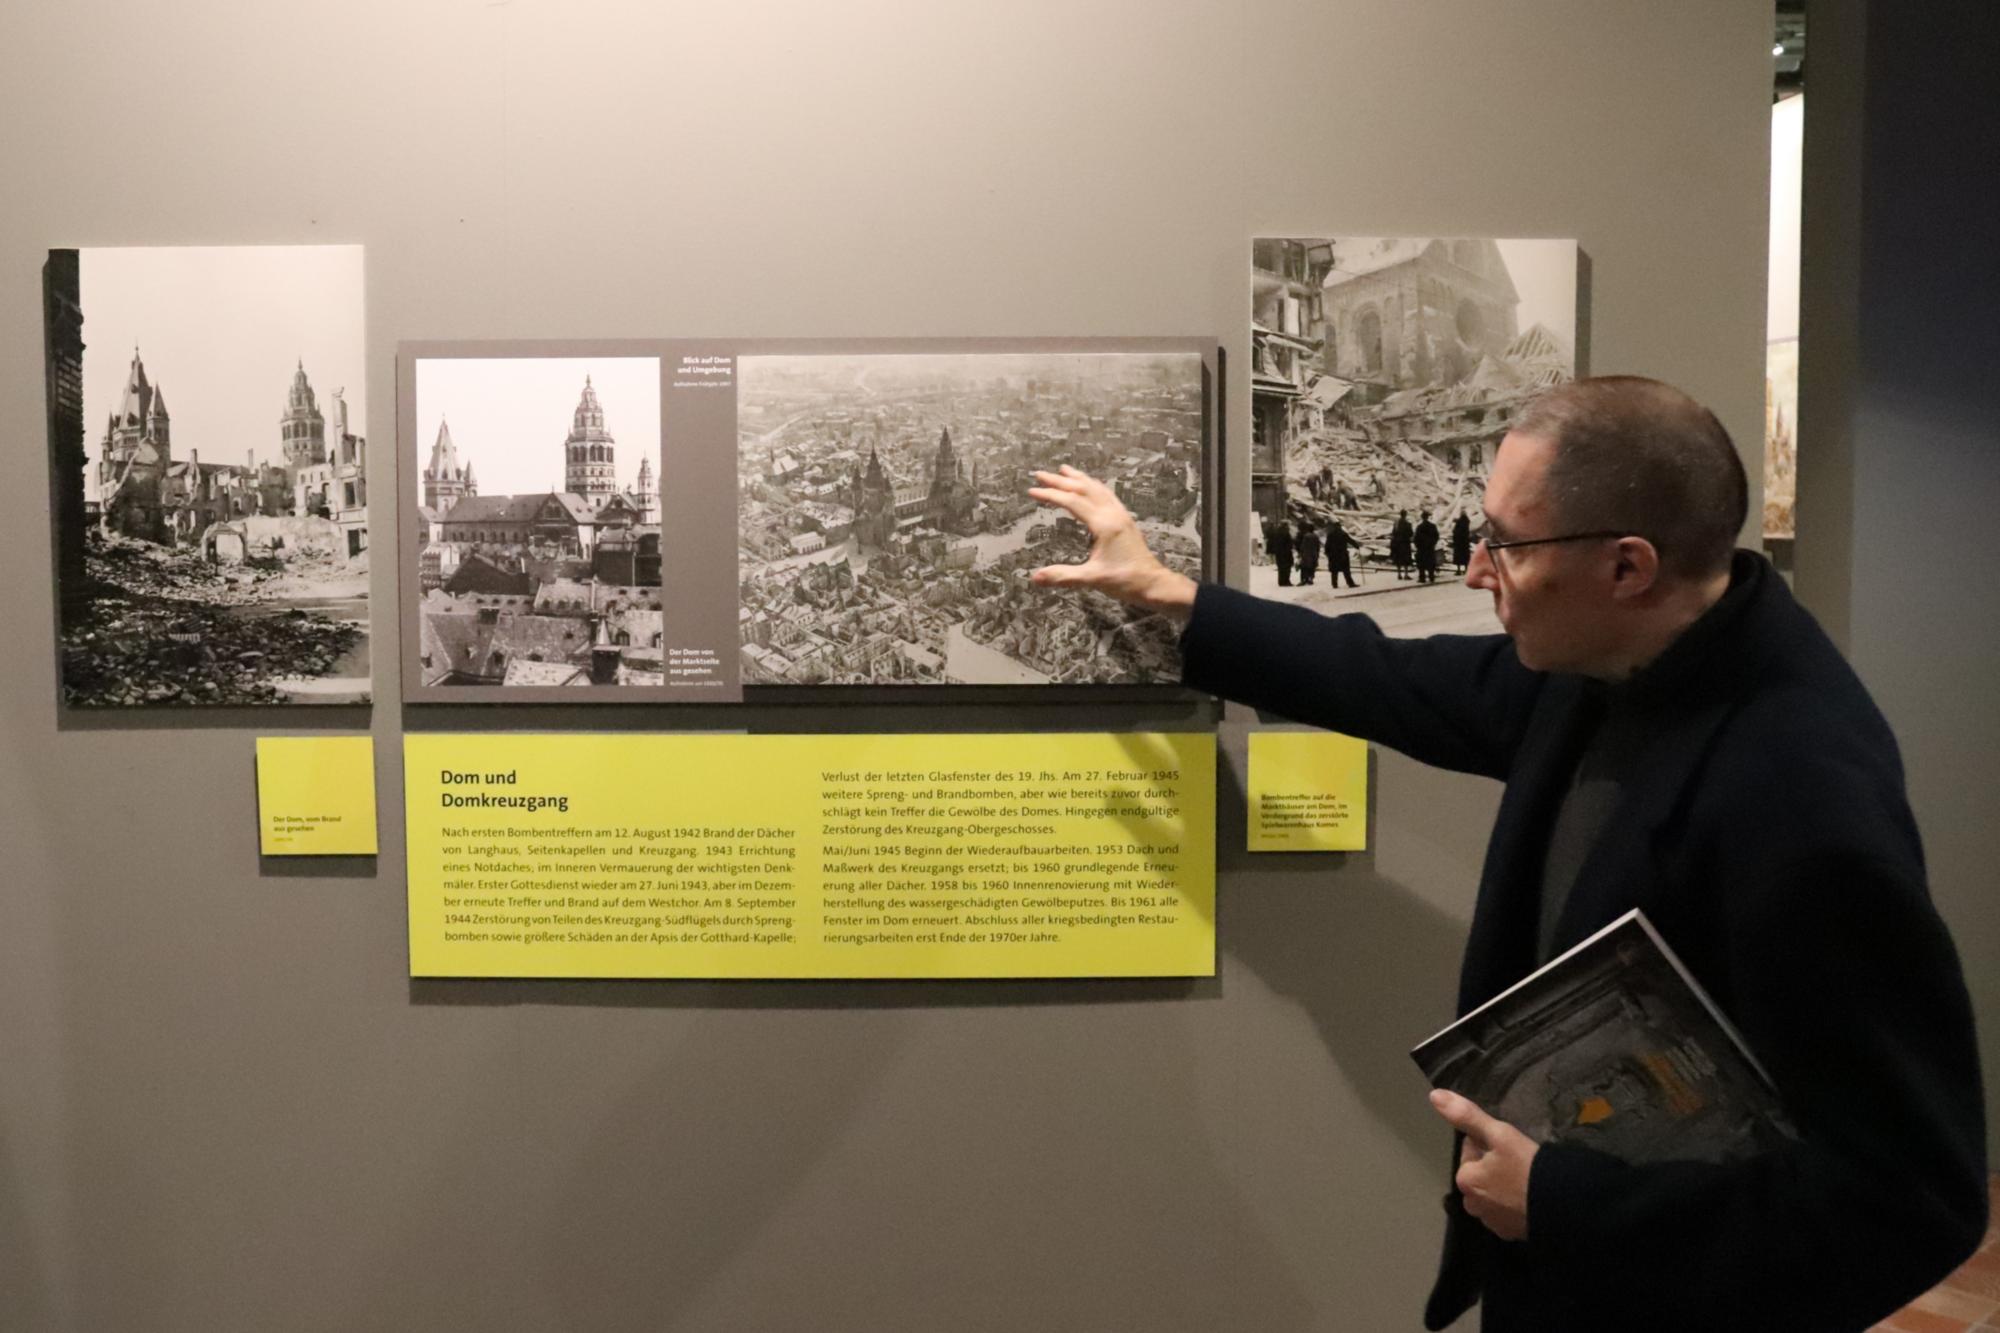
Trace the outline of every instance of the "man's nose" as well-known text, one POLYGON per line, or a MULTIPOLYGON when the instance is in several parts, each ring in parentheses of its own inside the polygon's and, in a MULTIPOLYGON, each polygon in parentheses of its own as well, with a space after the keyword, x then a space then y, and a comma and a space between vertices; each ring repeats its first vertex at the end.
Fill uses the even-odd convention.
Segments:
POLYGON ((1487 547, 1486 542, 1482 537, 1473 547, 1468 562, 1465 582, 1467 586, 1482 589, 1491 589, 1497 586, 1496 571, 1494 567, 1494 559, 1487 547))

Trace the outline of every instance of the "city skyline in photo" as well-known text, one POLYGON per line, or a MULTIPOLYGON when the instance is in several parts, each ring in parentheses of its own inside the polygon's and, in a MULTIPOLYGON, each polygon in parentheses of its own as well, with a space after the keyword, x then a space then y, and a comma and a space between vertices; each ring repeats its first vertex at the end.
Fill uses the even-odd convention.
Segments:
POLYGON ((615 473, 619 490, 635 489, 641 460, 650 459, 656 488, 661 470, 660 365, 658 357, 563 357, 423 358, 416 360, 416 430, 410 453, 419 475, 430 461, 441 423, 447 424, 460 463, 472 465, 481 495, 548 493, 565 491, 565 444, 588 378, 603 413, 604 429, 615 439, 615 473))

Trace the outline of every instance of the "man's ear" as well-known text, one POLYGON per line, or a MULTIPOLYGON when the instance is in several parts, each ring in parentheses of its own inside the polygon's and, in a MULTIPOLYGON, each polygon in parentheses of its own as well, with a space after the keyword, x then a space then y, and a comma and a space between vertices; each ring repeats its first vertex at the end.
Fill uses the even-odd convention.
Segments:
POLYGON ((1616 599, 1628 599, 1640 597, 1658 586, 1661 576, 1661 565, 1658 551, 1648 539, 1633 536, 1619 539, 1613 555, 1613 592, 1616 599))

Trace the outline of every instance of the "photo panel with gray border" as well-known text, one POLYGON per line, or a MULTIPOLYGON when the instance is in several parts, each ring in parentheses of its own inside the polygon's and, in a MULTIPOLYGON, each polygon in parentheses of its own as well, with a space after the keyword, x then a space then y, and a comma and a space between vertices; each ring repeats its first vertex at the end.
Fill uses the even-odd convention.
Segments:
POLYGON ((371 694, 369 614, 369 465, 362 246, 89 247, 50 251, 44 271, 46 374, 58 588, 59 680, 64 705, 79 708, 367 704, 371 694))
POLYGON ((1251 247, 1251 592, 1333 614, 1365 610, 1392 636, 1500 632, 1489 595, 1463 583, 1472 548, 1484 530, 1483 495, 1497 445, 1530 401, 1579 373, 1579 254, 1575 240, 1529 238, 1257 237, 1251 247))
POLYGON ((630 341, 404 343, 397 362, 402 513, 409 515, 400 580, 404 613, 403 686, 411 702, 722 702, 740 699, 735 668, 736 585, 733 458, 705 443, 709 432, 698 419, 671 426, 666 409, 666 344, 630 341))
POLYGON ((942 340, 732 344, 737 376, 737 487, 742 677, 751 686, 1173 686, 1178 680, 1176 629, 1167 619, 1118 604, 1100 593, 1041 589, 1028 576, 1038 565, 1081 562, 1090 546, 1082 525, 1027 498, 1033 471, 1070 464, 1109 483, 1131 508, 1162 560, 1198 579, 1214 570, 1211 385, 1215 345, 1187 339, 942 340))

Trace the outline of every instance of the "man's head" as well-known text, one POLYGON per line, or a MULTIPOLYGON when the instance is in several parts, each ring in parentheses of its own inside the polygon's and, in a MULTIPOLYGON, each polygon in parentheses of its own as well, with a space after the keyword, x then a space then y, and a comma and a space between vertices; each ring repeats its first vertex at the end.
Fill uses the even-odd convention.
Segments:
POLYGON ((1496 611, 1526 665, 1616 678, 1648 660, 1725 588, 1730 558, 1749 507, 1747 481, 1734 445, 1713 414, 1678 389, 1648 378, 1621 376, 1574 381, 1536 399, 1503 440, 1484 496, 1490 543, 1476 549, 1466 582, 1494 593, 1496 611))

